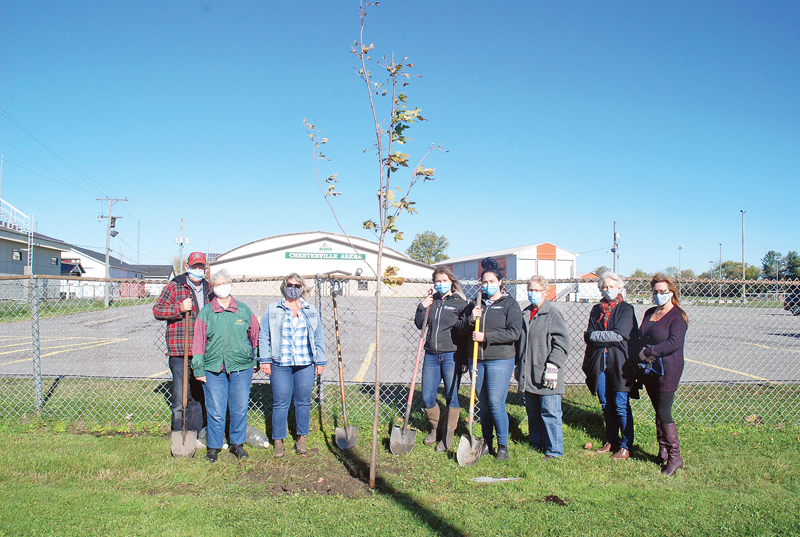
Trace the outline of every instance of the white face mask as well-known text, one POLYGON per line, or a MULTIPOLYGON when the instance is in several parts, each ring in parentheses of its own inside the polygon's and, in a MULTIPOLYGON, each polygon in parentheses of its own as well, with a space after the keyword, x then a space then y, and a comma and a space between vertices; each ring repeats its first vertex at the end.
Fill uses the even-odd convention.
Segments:
POLYGON ((230 296, 232 288, 232 284, 228 283, 226 284, 222 284, 214 287, 214 292, 217 297, 224 299, 230 296))
POLYGON ((613 288, 601 291, 602 297, 608 301, 612 301, 616 299, 620 292, 621 291, 617 288, 613 288))
POLYGON ((670 301, 672 296, 672 292, 659 293, 653 292, 653 302, 658 306, 662 306, 666 304, 670 301))

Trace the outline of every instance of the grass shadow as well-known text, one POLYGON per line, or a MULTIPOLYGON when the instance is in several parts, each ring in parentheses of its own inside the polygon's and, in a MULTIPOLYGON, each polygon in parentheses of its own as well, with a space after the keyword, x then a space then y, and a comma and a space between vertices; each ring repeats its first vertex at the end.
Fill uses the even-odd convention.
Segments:
POLYGON ((64 377, 64 375, 59 375, 54 379, 52 384, 42 398, 42 407, 46 406, 48 402, 53 395, 56 390, 64 377))
MULTIPOLYGON (((413 498, 411 494, 398 490, 380 474, 380 466, 376 470, 375 489, 377 493, 392 499, 396 504, 407 511, 414 517, 424 522, 433 533, 445 536, 460 537, 466 535, 465 530, 460 528, 413 498)), ((349 473, 353 477, 369 486, 369 461, 361 458, 352 450, 341 450, 330 441, 330 434, 324 434, 326 443, 331 452, 349 473)), ((385 438, 380 442, 388 449, 389 439, 385 438)))
POLYGON ((597 440, 597 444, 601 445, 605 440, 606 435, 603 415, 599 405, 595 408, 585 404, 575 403, 569 400, 562 399, 563 423, 572 428, 585 431, 587 435, 597 440))

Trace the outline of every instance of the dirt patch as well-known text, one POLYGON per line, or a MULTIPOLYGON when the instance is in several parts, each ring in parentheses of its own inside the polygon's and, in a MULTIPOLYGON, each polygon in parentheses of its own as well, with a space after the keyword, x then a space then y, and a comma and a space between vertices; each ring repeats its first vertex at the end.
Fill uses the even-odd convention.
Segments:
MULTIPOLYGON (((350 452, 342 452, 335 448, 332 452, 325 449, 312 449, 306 457, 300 456, 288 449, 285 457, 280 459, 273 458, 250 468, 244 477, 248 481, 264 485, 264 494, 275 496, 287 494, 305 494, 338 495, 346 498, 355 499, 369 497, 372 493, 368 486, 369 466, 369 452, 367 448, 358 447, 350 452)), ((395 464, 382 461, 378 466, 377 480, 380 485, 384 477, 401 474, 401 469, 395 464)))

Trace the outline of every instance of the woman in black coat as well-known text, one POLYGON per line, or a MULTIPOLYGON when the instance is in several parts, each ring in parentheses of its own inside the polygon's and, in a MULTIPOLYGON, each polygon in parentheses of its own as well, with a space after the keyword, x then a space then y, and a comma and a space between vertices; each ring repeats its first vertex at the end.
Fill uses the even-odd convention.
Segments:
POLYGON ((634 436, 634 427, 630 398, 638 398, 638 391, 635 387, 636 357, 631 355, 631 350, 635 351, 638 329, 633 306, 623 300, 624 281, 616 273, 606 272, 600 278, 598 285, 604 298, 591 311, 587 330, 584 334, 586 349, 582 368, 586 375, 586 381, 591 393, 597 395, 603 411, 606 429, 606 442, 596 453, 612 453, 611 457, 616 460, 627 460, 633 446, 634 436))

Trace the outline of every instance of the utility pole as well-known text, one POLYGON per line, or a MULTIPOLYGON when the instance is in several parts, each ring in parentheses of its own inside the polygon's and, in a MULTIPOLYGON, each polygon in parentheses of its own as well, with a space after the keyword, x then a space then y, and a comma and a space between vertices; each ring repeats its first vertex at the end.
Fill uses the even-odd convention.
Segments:
POLYGON ((746 302, 746 286, 745 282, 746 278, 745 251, 745 210, 740 210, 742 217, 742 303, 745 304, 746 302))
POLYGON ((613 258, 612 263, 612 272, 617 273, 617 254, 619 247, 618 241, 619 239, 619 234, 616 229, 616 220, 613 223, 613 246, 611 250, 613 258))
POLYGON ((722 264, 721 243, 719 243, 719 277, 720 281, 719 288, 719 297, 721 303, 722 295, 722 267, 721 269, 722 264))
POLYGON ((3 155, 0 155, 0 192, 1 194, 2 180, 3 160, 4 159, 3 155))
POLYGON ((141 223, 140 218, 139 220, 137 220, 138 224, 137 237, 137 264, 140 264, 140 250, 141 240, 140 242, 141 234, 141 223))
MULTIPOLYGON (((109 261, 110 243, 110 239, 112 236, 112 228, 115 228, 116 219, 121 217, 116 217, 112 216, 113 206, 114 203, 120 201, 128 201, 127 198, 122 199, 114 198, 97 198, 98 201, 109 201, 109 212, 107 216, 100 216, 100 218, 108 218, 107 229, 107 235, 105 259, 105 277, 106 281, 104 283, 104 307, 109 308, 109 282, 107 281, 110 277, 109 261)), ((115 237, 119 233, 115 231, 113 233, 115 237)))
POLYGON ((184 244, 189 243, 189 238, 183 236, 184 228, 184 218, 181 218, 181 237, 175 237, 175 243, 180 244, 180 248, 179 265, 178 270, 182 270, 184 262, 183 259, 183 252, 184 244))

